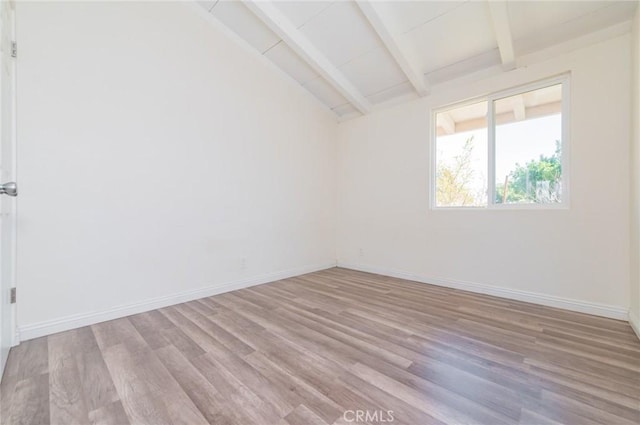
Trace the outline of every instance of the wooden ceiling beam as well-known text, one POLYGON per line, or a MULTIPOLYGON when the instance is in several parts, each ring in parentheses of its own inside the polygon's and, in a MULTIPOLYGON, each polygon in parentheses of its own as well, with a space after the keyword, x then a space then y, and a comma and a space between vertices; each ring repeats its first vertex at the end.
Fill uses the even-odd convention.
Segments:
POLYGON ((355 0, 358 6, 397 64, 406 76, 420 96, 426 96, 429 92, 424 75, 420 70, 420 67, 412 60, 393 34, 389 30, 388 26, 379 12, 374 2, 366 0, 355 0))
POLYGON ((244 4, 270 29, 275 33, 298 55, 319 74, 324 78, 357 109, 364 114, 368 113, 372 108, 371 103, 359 91, 301 31, 275 6, 270 1, 254 0, 243 0, 244 4))
POLYGON ((509 22, 507 3, 506 1, 502 1, 488 0, 488 5, 492 23, 501 58, 502 66, 504 70, 513 70, 516 66, 513 42, 509 22))

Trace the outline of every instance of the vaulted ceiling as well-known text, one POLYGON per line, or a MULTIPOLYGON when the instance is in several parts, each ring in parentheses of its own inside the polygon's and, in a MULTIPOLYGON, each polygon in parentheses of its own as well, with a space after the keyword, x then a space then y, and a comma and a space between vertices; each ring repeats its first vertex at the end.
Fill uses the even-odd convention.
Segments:
POLYGON ((612 27, 611 33, 628 31, 638 1, 312 1, 244 1, 212 0, 199 2, 204 9, 298 82, 341 118, 364 114, 382 105, 427 95, 434 86, 486 69, 495 68, 506 72, 518 66, 520 57, 612 27))

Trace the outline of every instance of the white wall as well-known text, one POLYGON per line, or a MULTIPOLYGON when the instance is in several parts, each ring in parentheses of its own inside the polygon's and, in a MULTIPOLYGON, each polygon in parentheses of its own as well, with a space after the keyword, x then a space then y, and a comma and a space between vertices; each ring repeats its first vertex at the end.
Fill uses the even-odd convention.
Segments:
MULTIPOLYGON (((540 294, 540 302, 569 299, 593 312, 615 315, 629 307, 630 257, 637 270, 637 257, 631 257, 629 140, 631 136, 630 101, 630 35, 505 74, 438 89, 427 98, 336 125, 335 116, 265 60, 240 47, 182 3, 43 3, 18 2, 19 145, 18 324, 25 338, 157 306, 330 265, 337 255, 341 264, 445 284, 489 285, 502 295, 540 294), (552 211, 433 211, 428 209, 429 108, 566 72, 572 71, 571 209, 552 211), (336 235, 336 190, 338 218, 336 235)), ((637 88, 634 138, 638 144, 637 88)), ((640 310, 640 287, 635 299, 640 310)))
POLYGON ((631 119, 632 131, 631 142, 632 152, 631 159, 632 181, 631 204, 632 202, 631 219, 631 297, 630 320, 640 338, 640 7, 637 7, 635 15, 632 36, 632 75, 631 88, 632 98, 631 119))
POLYGON ((630 37, 626 35, 572 53, 514 71, 435 91, 432 96, 343 123, 339 127, 338 264, 390 274, 404 275, 431 282, 471 288, 623 318, 629 306, 629 206, 630 74, 630 37), (567 210, 435 211, 429 209, 429 133, 431 108, 555 75, 571 70, 571 208, 567 210), (561 300, 576 300, 575 304, 561 300), (542 295, 532 298, 530 293, 542 295))
MULTIPOLYGON (((267 281, 280 276, 335 264, 336 118, 294 82, 259 57, 244 50, 183 3, 18 2, 19 149, 18 324, 25 338, 108 317, 96 313, 172 295, 200 296, 230 282, 267 281), (205 287, 205 292, 187 293, 205 287)), ((130 313, 126 308, 111 316, 130 313)))

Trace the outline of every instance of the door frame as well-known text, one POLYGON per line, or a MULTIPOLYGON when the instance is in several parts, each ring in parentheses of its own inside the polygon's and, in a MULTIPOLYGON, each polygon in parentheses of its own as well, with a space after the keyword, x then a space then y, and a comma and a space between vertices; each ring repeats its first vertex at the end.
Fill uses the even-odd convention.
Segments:
MULTIPOLYGON (((13 176, 10 181, 17 181, 17 81, 17 63, 18 59, 17 55, 11 58, 12 74, 11 91, 12 97, 11 101, 12 123, 11 150, 11 165, 13 176)), ((10 238, 11 263, 10 287, 17 289, 17 280, 16 276, 17 266, 17 198, 13 198, 11 205, 11 213, 9 219, 13 221, 11 228, 11 234, 7 236, 10 238)), ((16 301, 10 305, 11 321, 11 335, 12 347, 17 346, 20 342, 17 326, 17 296, 16 301)), ((16 27, 17 23, 16 16, 16 0, 6 0, 10 5, 11 23, 12 27, 11 31, 12 41, 17 44, 17 34, 16 27)))
MULTIPOLYGON (((10 127, 9 141, 0 139, 1 143, 9 143, 9 148, 1 147, 3 155, 8 154, 9 158, 2 158, 3 164, 8 164, 8 175, 0 175, 1 179, 17 180, 17 57, 14 53, 14 44, 16 40, 16 4, 14 0, 3 0, 1 5, 2 9, 2 14, 0 22, 0 48, 3 49, 0 60, 0 66, 4 67, 6 59, 10 70, 9 95, 8 108, 0 107, 0 122, 7 122, 10 127), (8 32, 3 26, 9 24, 8 32), (6 114, 9 114, 9 118, 5 121, 6 114)), ((0 270, 2 281, 0 283, 2 290, 16 288, 17 242, 16 216, 17 210, 16 200, 3 198, 1 202, 9 202, 7 209, 0 209, 0 214, 8 213, 2 219, 2 235, 0 254, 4 258, 9 258, 8 262, 2 261, 3 266, 0 270)), ((7 337, 10 348, 19 344, 19 336, 17 330, 17 303, 9 303, 1 307, 10 309, 7 313, 2 315, 9 318, 9 333, 7 337)), ((2 357, 0 367, 0 374, 4 369, 5 365, 2 357)), ((0 85, 0 96, 5 97, 6 93, 1 92, 3 85, 0 85)), ((0 69, 0 72, 4 75, 4 69, 0 69)), ((2 295, 10 297, 10 293, 2 295)), ((0 105, 4 106, 4 101, 0 105)))

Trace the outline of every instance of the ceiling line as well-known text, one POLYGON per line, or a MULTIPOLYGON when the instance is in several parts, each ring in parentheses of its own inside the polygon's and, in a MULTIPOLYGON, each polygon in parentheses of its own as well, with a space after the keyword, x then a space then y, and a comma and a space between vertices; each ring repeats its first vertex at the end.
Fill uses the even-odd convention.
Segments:
POLYGON ((243 0, 244 4, 272 31, 276 34, 297 54, 358 109, 361 113, 366 114, 371 110, 372 105, 344 75, 329 60, 282 12, 269 1, 243 0))
POLYGON ((366 97, 370 97, 375 96, 398 87, 399 87, 408 83, 410 84, 410 80, 404 80, 404 81, 397 83, 395 83, 382 89, 376 91, 367 95, 366 96, 366 97))
POLYGON ((220 0, 216 0, 209 10, 207 11, 211 13, 215 7, 216 7, 220 0))
POLYGON ((610 2, 610 3, 598 8, 581 14, 567 19, 556 25, 564 25, 572 22, 577 20, 584 19, 584 18, 597 13, 600 13, 606 9, 611 8, 615 6, 619 6, 614 1, 610 2))
POLYGON ((297 27, 299 29, 301 29, 310 22, 323 13, 328 9, 335 4, 335 1, 331 1, 327 3, 327 4, 323 9, 319 11, 297 27))
POLYGON ((260 53, 263 55, 264 55, 270 51, 272 49, 284 41, 281 39, 274 44, 266 49, 266 50, 260 53))
POLYGON ((457 4, 453 7, 436 16, 433 17, 416 25, 415 25, 407 30, 403 31, 403 35, 411 32, 427 24, 440 18, 441 17, 454 11, 460 7, 465 5, 465 4, 469 3, 470 0, 466 0, 457 4))

